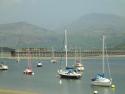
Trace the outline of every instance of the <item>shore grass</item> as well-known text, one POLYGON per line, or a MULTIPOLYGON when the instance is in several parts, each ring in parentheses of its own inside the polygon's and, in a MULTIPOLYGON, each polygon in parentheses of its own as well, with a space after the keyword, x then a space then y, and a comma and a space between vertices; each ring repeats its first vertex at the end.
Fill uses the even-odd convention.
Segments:
POLYGON ((25 91, 27 92, 23 91, 14 90, 4 89, 0 89, 0 94, 37 94, 33 92, 29 92, 25 91))

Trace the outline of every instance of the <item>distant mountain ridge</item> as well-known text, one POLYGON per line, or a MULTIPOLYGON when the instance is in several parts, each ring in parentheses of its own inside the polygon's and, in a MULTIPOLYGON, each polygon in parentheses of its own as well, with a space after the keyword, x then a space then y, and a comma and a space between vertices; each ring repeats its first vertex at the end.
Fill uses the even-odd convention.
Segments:
MULTIPOLYGON (((118 16, 110 14, 103 14, 94 13, 86 15, 85 15, 80 18, 77 20, 66 26, 68 27, 70 32, 71 32, 72 39, 74 39, 75 40, 73 44, 78 42, 81 43, 81 46, 85 48, 87 49, 88 48, 96 49, 101 48, 102 44, 101 45, 102 40, 101 42, 102 35, 105 35, 106 37, 107 45, 109 48, 113 48, 117 45, 121 44, 125 44, 125 18, 118 16)), ((79 44, 76 45, 79 45, 80 46, 79 44)))
POLYGON ((54 40, 53 33, 54 31, 47 30, 47 29, 36 26, 25 22, 17 22, 17 23, 1 24, 0 27, 0 46, 13 47, 11 48, 26 47, 47 47, 52 43, 50 42, 54 40))
POLYGON ((104 14, 100 14, 95 13, 91 14, 85 15, 70 24, 66 25, 66 26, 59 29, 53 31, 40 27, 24 22, 20 22, 5 24, 0 24, 0 46, 13 47, 11 48, 28 47, 47 47, 52 48, 50 47, 60 48, 64 48, 64 30, 67 29, 68 31, 68 47, 71 48, 77 47, 85 49, 101 49, 102 45, 102 35, 105 35, 106 37, 106 41, 108 48, 119 48, 116 46, 124 45, 125 43, 125 18, 114 15, 104 14))
POLYGON ((72 29, 73 30, 77 29, 77 31, 80 31, 80 29, 83 30, 81 29, 87 30, 92 32, 93 31, 98 30, 103 31, 103 28, 105 32, 109 32, 109 31, 113 30, 113 32, 117 31, 115 32, 119 31, 121 32, 123 28, 124 30, 125 18, 119 16, 106 14, 102 14, 92 13, 93 14, 89 14, 81 17, 81 18, 74 22, 70 25, 72 29))

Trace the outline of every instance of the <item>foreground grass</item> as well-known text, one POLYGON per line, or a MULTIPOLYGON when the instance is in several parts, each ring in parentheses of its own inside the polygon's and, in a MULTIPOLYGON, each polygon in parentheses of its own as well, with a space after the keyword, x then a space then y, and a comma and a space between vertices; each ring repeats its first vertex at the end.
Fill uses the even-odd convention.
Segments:
POLYGON ((4 89, 0 89, 0 94, 35 94, 37 93, 29 92, 22 91, 12 90, 4 89))

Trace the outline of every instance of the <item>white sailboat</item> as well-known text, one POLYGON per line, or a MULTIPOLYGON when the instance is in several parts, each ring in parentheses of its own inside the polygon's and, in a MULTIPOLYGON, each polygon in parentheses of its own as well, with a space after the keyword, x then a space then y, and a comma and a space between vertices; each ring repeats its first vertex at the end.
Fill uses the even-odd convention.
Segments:
MULTIPOLYGON (((8 66, 4 64, 3 60, 0 65, 0 70, 8 70, 8 66)), ((0 50, 1 48, 0 56, 1 54, 1 58, 3 58, 3 48, 1 46, 0 50)))
POLYGON ((42 67, 43 66, 42 62, 39 61, 37 64, 37 67, 42 67))
MULTIPOLYGON (((92 85, 101 86, 111 86, 112 82, 112 78, 111 77, 109 78, 105 77, 105 43, 104 45, 105 41, 105 36, 103 36, 103 43, 102 56, 103 54, 102 59, 102 72, 103 70, 102 74, 97 74, 97 75, 95 78, 91 79, 92 83, 91 81, 92 85)), ((109 74, 110 76, 110 69, 108 65, 109 74)), ((107 61, 107 63, 108 63, 108 62, 107 61)))
POLYGON ((39 62, 37 63, 37 67, 42 67, 43 65, 44 64, 40 61, 40 57, 41 55, 39 50, 39 62))
POLYGON ((58 70, 58 74, 59 74, 61 78, 73 79, 77 79, 81 78, 82 74, 77 71, 74 67, 68 67, 67 64, 67 30, 65 30, 65 53, 66 51, 65 57, 66 67, 64 69, 60 69, 58 70))
POLYGON ((76 49, 75 52, 75 62, 74 66, 78 71, 82 72, 84 69, 84 67, 82 63, 81 62, 81 48, 80 51, 80 58, 77 58, 76 55, 76 49))
POLYGON ((53 57, 55 57, 53 47, 52 49, 52 54, 51 63, 57 63, 57 60, 53 57))
POLYGON ((8 66, 4 64, 0 64, 0 70, 8 70, 8 66))
POLYGON ((28 65, 26 69, 24 70, 24 74, 29 75, 33 75, 34 73, 32 69, 31 60, 31 54, 28 49, 28 65))
POLYGON ((19 50, 17 52, 17 58, 16 62, 19 63, 20 61, 19 50))

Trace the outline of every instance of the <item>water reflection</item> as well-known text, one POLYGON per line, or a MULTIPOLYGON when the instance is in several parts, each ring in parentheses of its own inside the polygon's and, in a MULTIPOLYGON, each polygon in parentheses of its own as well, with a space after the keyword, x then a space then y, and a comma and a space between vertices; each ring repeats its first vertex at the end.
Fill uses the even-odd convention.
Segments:
POLYGON ((99 94, 115 94, 115 88, 107 87, 94 86, 91 86, 92 90, 92 94, 93 94, 93 91, 98 91, 99 94))
MULTIPOLYGON (((94 72, 95 74, 98 70, 98 65, 102 66, 101 65, 99 62, 102 60, 86 60, 86 62, 84 65, 86 66, 86 70, 83 72, 83 76, 82 78, 78 80, 74 80, 60 79, 57 75, 58 64, 54 64, 50 63, 50 61, 44 63, 44 65, 42 68, 38 68, 36 67, 36 63, 32 63, 33 70, 35 73, 36 74, 31 76, 25 75, 23 73, 23 69, 24 71, 26 64, 27 66, 27 60, 21 60, 21 62, 19 63, 14 63, 14 60, 5 60, 7 63, 9 67, 9 70, 5 71, 0 71, 0 88, 4 88, 21 90, 25 91, 26 90, 31 90, 39 94, 93 94, 93 91, 96 90, 98 91, 98 94, 123 94, 124 89, 125 85, 123 82, 125 78, 125 67, 124 69, 125 63, 125 59, 121 60, 118 60, 120 59, 113 61, 111 60, 112 75, 115 82, 114 82, 117 86, 117 88, 105 87, 94 86, 94 87, 91 86, 91 82, 90 80, 93 75, 94 72)), ((72 66, 72 62, 68 61, 70 62, 72 66)), ((32 62, 36 62, 35 60, 32 62)))

